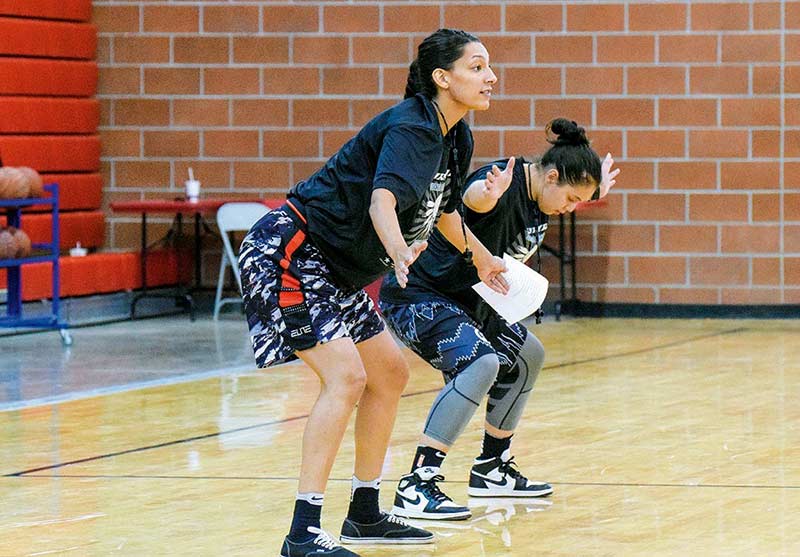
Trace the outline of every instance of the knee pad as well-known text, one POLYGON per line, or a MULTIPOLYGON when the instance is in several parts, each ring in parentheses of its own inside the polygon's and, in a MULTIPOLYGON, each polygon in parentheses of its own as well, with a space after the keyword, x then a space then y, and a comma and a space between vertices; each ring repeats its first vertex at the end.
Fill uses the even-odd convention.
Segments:
POLYGON ((513 431, 517 426, 544 361, 544 349, 540 341, 533 334, 528 334, 514 365, 498 377, 497 381, 490 391, 486 418, 488 423, 500 430, 513 431))
MULTIPOLYGON (((545 356, 544 348, 538 338, 529 333, 527 336, 518 356, 518 362, 526 367, 528 371, 528 376, 526 381, 522 388, 524 390, 528 390, 532 389, 534 384, 537 379, 543 365, 545 356)), ((517 368, 522 367, 518 364, 517 368)))
POLYGON ((485 354, 473 362, 456 375, 452 382, 455 390, 462 396, 471 400, 478 406, 490 390, 496 381, 498 376, 500 365, 498 357, 493 354, 485 354))
POLYGON ((436 398, 427 418, 424 430, 425 435, 451 446, 463 431, 481 402, 496 380, 499 368, 499 361, 496 355, 486 354, 473 362, 459 373, 452 381, 448 382, 436 398))

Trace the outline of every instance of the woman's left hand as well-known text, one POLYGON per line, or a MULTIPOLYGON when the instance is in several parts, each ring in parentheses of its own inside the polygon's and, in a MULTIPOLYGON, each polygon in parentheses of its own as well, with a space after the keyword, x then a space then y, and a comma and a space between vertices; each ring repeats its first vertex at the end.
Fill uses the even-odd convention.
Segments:
POLYGON ((606 196, 611 189, 616 183, 615 179, 620 171, 619 169, 611 170, 614 163, 614 159, 610 153, 608 153, 602 163, 600 191, 599 197, 602 198, 606 196))
POLYGON ((492 165, 491 171, 487 172, 483 186, 483 195, 495 202, 504 194, 511 184, 513 176, 513 171, 515 164, 515 158, 511 157, 508 161, 505 169, 501 171, 496 165, 492 165))
POLYGON ((507 282, 502 274, 507 270, 506 264, 501 257, 493 256, 480 266, 476 260, 476 268, 480 279, 493 290, 504 295, 508 293, 509 287, 507 282))

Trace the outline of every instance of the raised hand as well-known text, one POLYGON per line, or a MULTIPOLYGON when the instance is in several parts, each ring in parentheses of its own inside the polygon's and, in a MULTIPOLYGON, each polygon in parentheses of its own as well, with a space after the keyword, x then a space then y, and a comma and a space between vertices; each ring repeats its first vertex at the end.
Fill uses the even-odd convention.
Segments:
POLYGON ((616 182, 615 178, 619 174, 620 170, 619 169, 611 170, 613 166, 614 162, 612 155, 608 153, 602 163, 601 172, 602 179, 600 186, 600 198, 605 197, 616 182))
POLYGON ((484 182, 484 189, 483 193, 495 201, 503 195, 510 185, 513 175, 513 171, 515 164, 515 158, 511 157, 508 161, 506 168, 502 171, 495 165, 493 165, 491 171, 487 172, 484 182))

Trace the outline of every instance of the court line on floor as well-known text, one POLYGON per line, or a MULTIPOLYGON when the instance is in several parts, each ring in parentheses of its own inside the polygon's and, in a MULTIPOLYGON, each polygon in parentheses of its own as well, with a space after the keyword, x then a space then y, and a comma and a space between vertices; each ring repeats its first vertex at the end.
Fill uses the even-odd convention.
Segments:
MULTIPOLYGON (((90 479, 109 479, 196 480, 271 481, 287 481, 296 482, 299 478, 295 476, 197 476, 185 475, 148 475, 126 474, 117 475, 101 474, 27 474, 21 477, 29 479, 77 479, 81 480, 90 479)), ((746 489, 788 489, 793 490, 800 489, 800 485, 778 485, 768 484, 764 485, 742 484, 707 484, 703 483, 693 484, 668 483, 630 482, 567 482, 549 481, 551 485, 560 486, 631 487, 680 488, 723 488, 746 489)), ((351 483, 353 478, 329 478, 328 482, 345 483, 351 483)), ((441 485, 452 484, 467 484, 469 480, 449 480, 441 483, 441 485)), ((393 483, 399 482, 400 478, 389 478, 383 477, 382 482, 393 483)))
POLYGON ((9 403, 0 403, 0 412, 20 410, 36 407, 60 404, 73 401, 150 388, 174 385, 191 382, 233 374, 243 373, 258 370, 254 362, 252 365, 246 365, 224 368, 203 372, 196 372, 157 379, 140 381, 111 386, 79 391, 9 403))
POLYGON ((739 327, 737 328, 713 332, 683 340, 674 341, 648 348, 644 348, 613 354, 566 362, 549 366, 544 366, 543 370, 561 368, 593 362, 597 362, 637 355, 653 351, 657 349, 669 348, 711 338, 733 334, 739 334, 751 330, 746 327, 739 327))
MULTIPOLYGON (((12 473, 4 474, 0 477, 17 477, 47 470, 57 469, 76 464, 80 464, 110 458, 202 440, 259 428, 277 425, 307 418, 308 414, 236 428, 229 430, 219 431, 161 443, 117 451, 29 469, 12 473)), ((737 328, 713 332, 693 337, 640 349, 614 354, 544 366, 544 370, 560 368, 592 362, 626 357, 690 343, 714 337, 740 333, 748 330, 746 327, 737 328)), ((401 398, 407 398, 437 392, 441 389, 429 389, 405 394, 401 398)))
POLYGON ((71 465, 78 464, 135 453, 197 441, 264 427, 286 423, 307 418, 308 414, 298 416, 236 428, 229 430, 214 432, 171 441, 108 453, 40 467, 10 474, 5 474, 1 477, 11 477, 27 475, 36 472, 60 468, 71 465))

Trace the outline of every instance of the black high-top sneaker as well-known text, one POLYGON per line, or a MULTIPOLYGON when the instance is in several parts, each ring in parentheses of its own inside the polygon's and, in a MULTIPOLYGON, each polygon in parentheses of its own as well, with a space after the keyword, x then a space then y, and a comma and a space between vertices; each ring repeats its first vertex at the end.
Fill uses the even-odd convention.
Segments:
POLYGON ((402 476, 397 488, 392 513, 401 517, 434 520, 463 520, 469 518, 471 514, 468 508, 456 504, 438 488, 437 482, 444 481, 444 477, 438 474, 439 467, 422 467, 409 474, 402 476))
POLYGON ((547 483, 529 480, 519 472, 509 450, 505 450, 501 456, 483 460, 476 459, 470 473, 468 492, 469 496, 476 497, 537 497, 549 495, 553 492, 553 488, 547 483))

